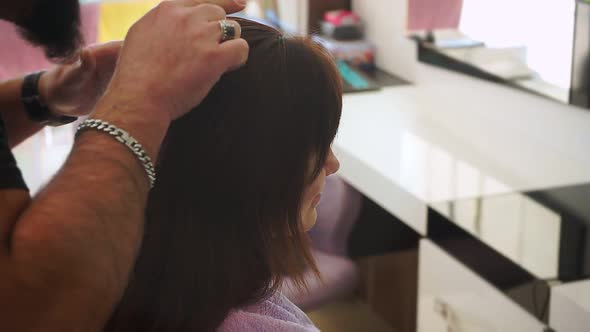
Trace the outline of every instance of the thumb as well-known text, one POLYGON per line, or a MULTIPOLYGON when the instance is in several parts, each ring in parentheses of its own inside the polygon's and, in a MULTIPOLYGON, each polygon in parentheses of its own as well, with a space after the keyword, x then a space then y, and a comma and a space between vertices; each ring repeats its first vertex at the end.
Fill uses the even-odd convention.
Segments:
POLYGON ((118 59, 121 48, 123 44, 123 41, 113 41, 105 43, 93 45, 87 48, 93 59, 95 66, 100 71, 113 71, 113 70, 118 59))
POLYGON ((112 41, 100 44, 95 44, 85 48, 94 55, 97 59, 118 57, 119 52, 123 44, 123 40, 119 40, 115 41, 112 41))
POLYGON ((90 48, 86 48, 81 51, 78 66, 80 70, 87 73, 89 72, 93 72, 96 67, 96 58, 93 53, 92 53, 90 48))

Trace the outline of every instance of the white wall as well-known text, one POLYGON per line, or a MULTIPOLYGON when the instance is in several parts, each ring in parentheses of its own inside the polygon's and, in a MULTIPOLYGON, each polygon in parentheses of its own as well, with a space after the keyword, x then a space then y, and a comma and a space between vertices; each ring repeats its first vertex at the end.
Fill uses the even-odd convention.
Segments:
POLYGON ((395 74, 409 81, 414 81, 415 77, 415 73, 416 45, 406 37, 407 3, 405 0, 352 0, 352 9, 362 17, 366 28, 366 38, 373 42, 377 46, 376 60, 377 66, 387 71, 395 74))
POLYGON ((306 34, 308 26, 308 0, 277 0, 278 9, 280 18, 282 22, 286 25, 287 31, 293 31, 297 33, 306 34))

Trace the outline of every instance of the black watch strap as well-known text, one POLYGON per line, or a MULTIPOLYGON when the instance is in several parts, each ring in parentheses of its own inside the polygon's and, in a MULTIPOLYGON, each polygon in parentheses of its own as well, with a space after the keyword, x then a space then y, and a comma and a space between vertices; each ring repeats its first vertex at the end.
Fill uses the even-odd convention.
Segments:
POLYGON ((40 78, 44 71, 38 72, 26 75, 23 81, 21 92, 21 99, 28 116, 32 121, 54 126, 57 126, 73 122, 77 119, 77 117, 65 116, 57 116, 53 115, 48 107, 41 102, 40 95, 38 89, 38 83, 40 78))

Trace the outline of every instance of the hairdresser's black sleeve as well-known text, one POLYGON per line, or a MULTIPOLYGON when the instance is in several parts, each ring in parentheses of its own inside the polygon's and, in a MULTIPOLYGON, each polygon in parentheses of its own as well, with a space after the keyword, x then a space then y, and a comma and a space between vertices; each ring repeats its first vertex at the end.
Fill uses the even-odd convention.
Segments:
POLYGON ((14 157, 8 144, 7 139, 6 131, 3 120, 0 115, 0 189, 23 189, 28 190, 23 178, 20 170, 17 165, 14 157))

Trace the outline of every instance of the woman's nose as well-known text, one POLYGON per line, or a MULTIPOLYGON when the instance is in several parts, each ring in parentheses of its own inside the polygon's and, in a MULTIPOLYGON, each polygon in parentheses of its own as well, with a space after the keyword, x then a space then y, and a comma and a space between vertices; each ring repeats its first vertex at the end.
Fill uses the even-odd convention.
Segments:
POLYGON ((340 166, 339 160, 337 158, 334 154, 331 148, 330 149, 327 158, 325 167, 326 169, 326 176, 328 176, 335 173, 339 170, 340 166))

